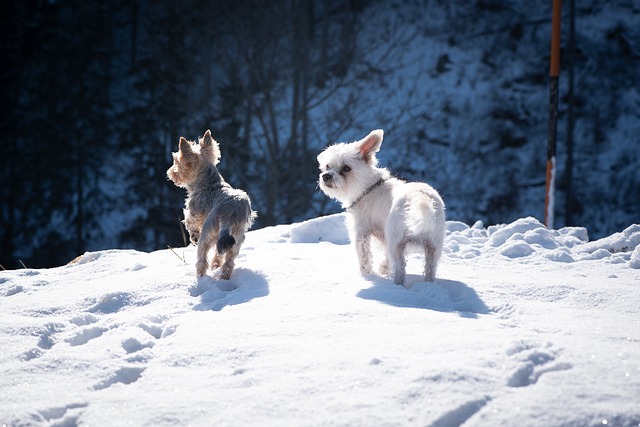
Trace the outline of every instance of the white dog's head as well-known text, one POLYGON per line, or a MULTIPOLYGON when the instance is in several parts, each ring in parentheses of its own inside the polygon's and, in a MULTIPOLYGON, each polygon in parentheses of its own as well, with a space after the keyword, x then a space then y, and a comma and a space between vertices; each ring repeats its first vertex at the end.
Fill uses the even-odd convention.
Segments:
POLYGON ((326 195, 339 201, 344 205, 348 205, 352 203, 380 178, 381 170, 377 168, 377 160, 374 154, 379 151, 383 138, 383 130, 379 129, 373 131, 363 139, 352 143, 338 143, 328 147, 318 155, 317 159, 321 170, 318 183, 321 189, 326 195))

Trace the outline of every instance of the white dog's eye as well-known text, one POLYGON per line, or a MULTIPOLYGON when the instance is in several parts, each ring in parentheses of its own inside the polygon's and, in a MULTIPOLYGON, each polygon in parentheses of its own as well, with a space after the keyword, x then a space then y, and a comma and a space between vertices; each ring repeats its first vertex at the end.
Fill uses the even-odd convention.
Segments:
POLYGON ((343 166, 343 167, 341 171, 345 173, 351 171, 351 167, 347 165, 343 166))
POLYGON ((325 170, 328 170, 326 171, 330 170, 330 166, 328 165, 327 165, 325 166, 325 170))

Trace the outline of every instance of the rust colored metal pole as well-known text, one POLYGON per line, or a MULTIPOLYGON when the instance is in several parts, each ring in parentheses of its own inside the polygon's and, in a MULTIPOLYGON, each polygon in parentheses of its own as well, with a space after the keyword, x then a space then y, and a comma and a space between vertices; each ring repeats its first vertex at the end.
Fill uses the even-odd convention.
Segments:
POLYGON ((568 58, 568 70, 567 117, 567 156, 565 164, 565 184, 566 188, 565 209, 565 225, 568 226, 574 225, 573 220, 573 157, 574 145, 573 132, 575 123, 574 114, 574 106, 575 102, 574 91, 575 40, 575 0, 569 0, 569 13, 568 58))
POLYGON ((556 166, 556 148, 557 126, 558 104, 558 84, 560 65, 560 38, 561 16, 561 0, 553 0, 552 24, 551 47, 550 76, 550 89, 549 108, 548 131, 547 159, 546 172, 546 182, 545 205, 544 221, 547 228, 553 228, 554 224, 555 188, 556 166))

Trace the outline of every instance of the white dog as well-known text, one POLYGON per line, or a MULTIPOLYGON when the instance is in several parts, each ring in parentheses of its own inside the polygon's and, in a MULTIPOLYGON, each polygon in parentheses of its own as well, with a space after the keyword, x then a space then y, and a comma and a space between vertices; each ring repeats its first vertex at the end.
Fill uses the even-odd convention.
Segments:
POLYGON ((351 143, 339 143, 329 147, 319 154, 317 158, 321 172, 319 176, 319 186, 326 195, 340 201, 346 210, 351 238, 355 242, 361 273, 368 274, 372 273, 371 237, 376 238, 386 250, 386 256, 380 266, 380 273, 386 275, 390 268, 396 284, 405 284, 405 251, 411 247, 423 251, 425 256, 424 279, 431 282, 435 280, 437 264, 441 255, 445 233, 445 205, 438 192, 426 183, 408 182, 392 177, 387 169, 378 168, 375 153, 379 151, 383 138, 383 130, 374 130, 364 139, 351 143))

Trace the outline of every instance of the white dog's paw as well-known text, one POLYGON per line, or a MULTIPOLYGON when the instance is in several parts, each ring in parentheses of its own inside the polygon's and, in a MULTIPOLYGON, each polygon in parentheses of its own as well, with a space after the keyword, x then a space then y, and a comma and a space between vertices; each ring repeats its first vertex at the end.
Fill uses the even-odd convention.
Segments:
POLYGON ((389 270, 390 271, 388 262, 384 261, 379 264, 378 269, 379 274, 383 276, 387 276, 389 274, 389 270))
POLYGON ((373 271, 370 264, 366 265, 360 265, 360 270, 361 274, 368 275, 373 273, 373 271))

